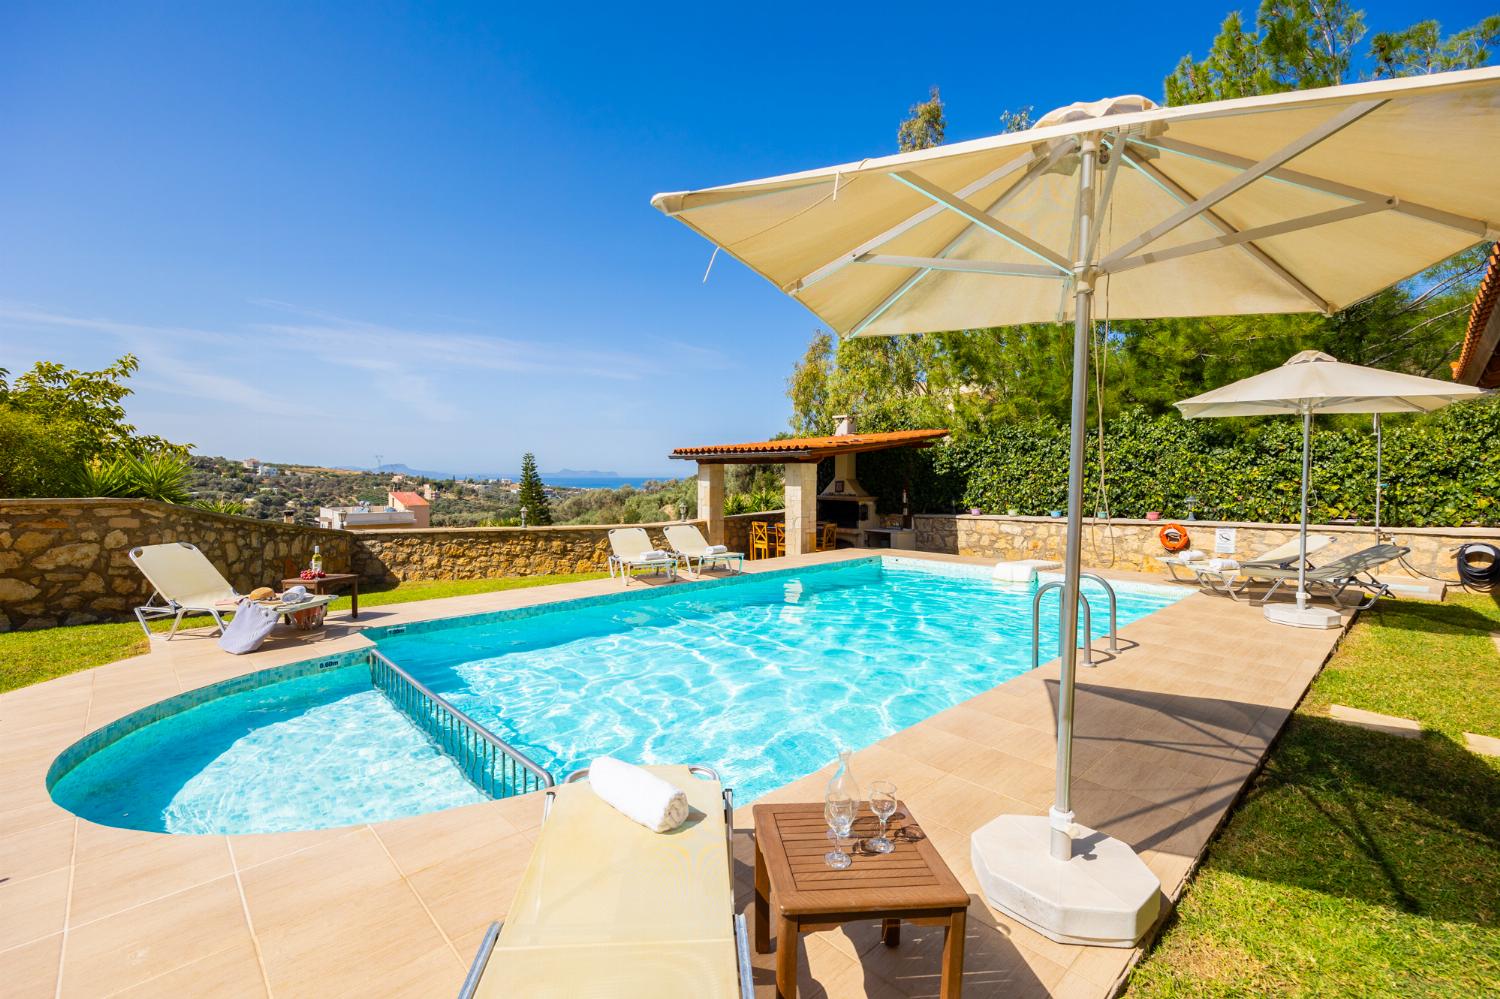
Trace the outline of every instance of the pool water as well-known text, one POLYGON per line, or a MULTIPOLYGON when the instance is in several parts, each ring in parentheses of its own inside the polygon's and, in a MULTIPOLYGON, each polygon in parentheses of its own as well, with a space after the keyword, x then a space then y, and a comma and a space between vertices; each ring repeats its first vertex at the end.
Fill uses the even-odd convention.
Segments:
POLYGON ((368 666, 361 664, 315 673, 214 699, 139 728, 82 760, 52 785, 53 799, 79 816, 101 824, 169 833, 238 833, 277 832, 379 821, 487 800, 458 768, 370 683, 368 666))
MULTIPOLYGON (((737 801, 747 802, 836 758, 839 749, 864 747, 1029 669, 1033 587, 992 582, 983 568, 889 558, 744 578, 726 584, 655 590, 650 597, 386 637, 378 643, 387 656, 560 779, 602 753, 639 763, 697 762, 713 766, 736 791, 737 801)), ((1120 626, 1176 601, 1184 591, 1166 587, 1119 585, 1118 613, 1120 626)), ((1042 660, 1057 655, 1057 596, 1055 589, 1043 597, 1042 660)), ((1107 634, 1108 617, 1102 588, 1086 581, 1096 637, 1107 634)))
MULTIPOLYGON (((639 763, 699 762, 716 768, 744 803, 829 763, 842 748, 859 749, 1030 669, 1032 586, 991 582, 985 568, 890 557, 736 577, 692 586, 642 588, 576 601, 421 625, 377 639, 382 653, 561 779, 602 753, 639 763)), ((53 766, 51 791, 57 803, 96 823, 172 833, 255 833, 332 827, 430 812, 486 800, 445 752, 372 684, 368 664, 351 653, 341 660, 295 664, 190 694, 131 716, 69 749, 53 766)), ((1184 589, 1120 584, 1118 609, 1121 626, 1180 599, 1184 589)), ((1055 590, 1043 597, 1042 659, 1056 656, 1058 600, 1055 590)), ((1102 591, 1087 583, 1097 637, 1106 634, 1108 617, 1102 591)))

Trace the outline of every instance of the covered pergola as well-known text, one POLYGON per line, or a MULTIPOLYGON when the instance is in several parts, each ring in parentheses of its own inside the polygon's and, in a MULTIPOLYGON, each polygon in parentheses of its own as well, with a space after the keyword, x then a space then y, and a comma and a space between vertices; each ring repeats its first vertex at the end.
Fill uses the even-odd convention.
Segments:
MULTIPOLYGON (((784 504, 786 523, 786 553, 793 556, 814 550, 818 502, 817 475, 818 463, 827 457, 835 459, 835 475, 830 495, 852 495, 858 488, 854 463, 856 454, 896 448, 926 448, 948 435, 947 429, 924 429, 877 433, 841 432, 834 435, 676 448, 670 455, 672 459, 697 461, 698 517, 706 522, 709 543, 724 544, 724 467, 733 464, 782 464, 784 468, 784 504)), ((848 420, 842 421, 841 429, 848 427, 848 420)))

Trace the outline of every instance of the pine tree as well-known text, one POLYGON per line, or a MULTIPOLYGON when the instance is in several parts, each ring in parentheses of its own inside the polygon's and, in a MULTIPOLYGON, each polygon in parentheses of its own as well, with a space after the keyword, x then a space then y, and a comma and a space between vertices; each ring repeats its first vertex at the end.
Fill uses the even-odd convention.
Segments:
POLYGON ((530 525, 551 525, 552 518, 546 494, 536 466, 536 460, 532 453, 523 454, 520 482, 519 503, 527 510, 526 523, 530 525))

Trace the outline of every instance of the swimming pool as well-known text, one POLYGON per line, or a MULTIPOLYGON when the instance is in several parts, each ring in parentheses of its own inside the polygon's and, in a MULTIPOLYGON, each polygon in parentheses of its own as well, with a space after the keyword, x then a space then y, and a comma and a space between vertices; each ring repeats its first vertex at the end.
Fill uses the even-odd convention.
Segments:
MULTIPOLYGON (((744 803, 822 766, 842 748, 861 748, 1029 669, 1032 587, 991 582, 986 568, 887 556, 742 576, 688 586, 633 589, 586 599, 369 632, 382 653, 559 778, 602 753, 641 763, 696 762, 716 767, 744 803)), ((485 799, 435 742, 371 685, 369 667, 353 653, 338 663, 299 664, 172 699, 92 735, 60 757, 49 780, 55 800, 83 817, 106 824, 181 833, 273 832, 385 820, 485 799)), ((1180 599, 1185 590, 1160 586, 1117 584, 1121 626, 1180 599)), ((1056 592, 1043 598, 1042 659, 1056 656, 1056 592)), ((1095 607, 1094 634, 1106 633, 1103 592, 1086 582, 1095 607)))
MULTIPOLYGON (((651 596, 520 616, 503 613, 379 639, 380 651, 560 779, 602 753, 639 763, 697 762, 715 767, 745 803, 834 759, 840 748, 861 748, 1030 669, 1032 587, 992 582, 987 568, 890 557, 748 576, 709 585, 653 590, 651 596)), ((1182 598, 1180 587, 1117 585, 1121 626, 1182 598)), ((1043 596, 1042 661, 1057 655, 1057 593, 1043 596)), ((1108 633, 1103 589, 1084 583, 1094 605, 1094 635, 1108 633)))

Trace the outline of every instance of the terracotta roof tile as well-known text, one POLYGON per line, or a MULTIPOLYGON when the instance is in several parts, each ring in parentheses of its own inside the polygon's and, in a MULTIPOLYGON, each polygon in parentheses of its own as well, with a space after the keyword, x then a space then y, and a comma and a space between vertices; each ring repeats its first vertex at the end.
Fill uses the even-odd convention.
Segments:
POLYGON ((1452 363, 1453 379, 1487 388, 1500 387, 1500 354, 1493 343, 1486 348, 1482 341, 1485 330, 1500 301, 1500 241, 1493 248, 1472 309, 1459 360, 1452 363))
POLYGON ((428 501, 416 492, 404 491, 391 492, 391 500, 399 502, 405 507, 419 506, 425 506, 429 505, 428 501))
POLYGON ((848 454, 902 447, 925 447, 948 435, 947 429, 922 429, 917 430, 794 438, 743 443, 676 448, 671 454, 672 458, 706 461, 747 462, 763 460, 767 462, 813 461, 839 454, 848 454))

